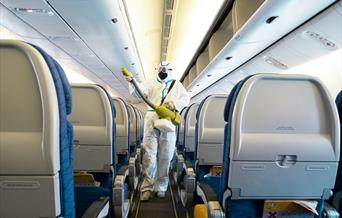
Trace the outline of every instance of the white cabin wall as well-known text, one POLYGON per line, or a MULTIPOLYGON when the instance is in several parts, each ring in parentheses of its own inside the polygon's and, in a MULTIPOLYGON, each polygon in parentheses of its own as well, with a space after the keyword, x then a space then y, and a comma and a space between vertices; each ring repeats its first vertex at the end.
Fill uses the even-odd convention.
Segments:
POLYGON ((284 73, 295 74, 304 74, 314 76, 319 78, 325 85, 334 99, 342 89, 342 50, 340 49, 327 55, 318 58, 303 64, 284 72, 284 73))

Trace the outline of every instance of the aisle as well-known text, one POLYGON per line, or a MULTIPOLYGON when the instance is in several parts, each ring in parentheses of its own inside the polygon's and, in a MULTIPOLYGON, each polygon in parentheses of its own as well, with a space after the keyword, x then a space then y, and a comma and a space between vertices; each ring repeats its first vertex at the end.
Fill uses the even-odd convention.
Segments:
POLYGON ((141 202, 139 199, 140 197, 138 193, 136 196, 134 202, 134 207, 130 217, 133 218, 185 218, 186 216, 185 211, 180 205, 176 203, 176 191, 174 188, 172 193, 170 192, 172 186, 173 188, 172 181, 167 191, 165 198, 157 198, 154 194, 153 196, 149 201, 145 202, 141 202))

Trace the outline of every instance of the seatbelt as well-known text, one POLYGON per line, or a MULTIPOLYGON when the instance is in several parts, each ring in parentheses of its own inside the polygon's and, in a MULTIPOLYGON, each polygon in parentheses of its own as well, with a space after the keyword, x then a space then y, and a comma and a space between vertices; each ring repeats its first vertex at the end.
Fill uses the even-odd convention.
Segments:
POLYGON ((173 80, 169 88, 167 93, 161 100, 160 106, 163 104, 167 96, 170 92, 174 85, 176 81, 177 80, 173 80))

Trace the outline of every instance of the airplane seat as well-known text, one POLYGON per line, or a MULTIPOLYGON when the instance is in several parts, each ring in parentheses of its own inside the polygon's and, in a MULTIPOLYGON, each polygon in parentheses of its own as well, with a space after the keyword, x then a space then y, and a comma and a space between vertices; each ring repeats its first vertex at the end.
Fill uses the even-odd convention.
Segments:
POLYGON ((82 214, 88 203, 92 201, 97 195, 104 195, 109 197, 111 205, 111 214, 114 210, 117 214, 117 208, 122 209, 120 214, 127 214, 126 207, 128 203, 126 198, 120 198, 115 194, 118 192, 123 196, 127 196, 128 188, 127 188, 129 177, 127 165, 120 167, 124 170, 119 169, 117 174, 115 161, 116 153, 115 147, 116 141, 115 108, 111 98, 104 88, 94 84, 72 84, 73 104, 74 107, 72 112, 69 116, 69 120, 74 124, 74 170, 77 175, 86 172, 93 176, 95 180, 94 184, 90 186, 82 183, 75 184, 75 194, 79 204, 77 214, 82 214))
MULTIPOLYGON (((337 210, 340 215, 342 214, 342 200, 341 202, 342 196, 342 165, 340 160, 340 163, 338 167, 337 175, 334 189, 333 190, 334 195, 332 199, 332 203, 333 205, 337 210)), ((342 135, 342 91, 340 91, 340 92, 337 96, 335 101, 337 108, 339 116, 340 122, 340 135, 342 135)), ((341 159, 342 152, 341 145, 340 147, 340 157, 341 159)), ((341 141, 339 142, 342 144, 341 141)))
POLYGON ((135 113, 136 119, 136 146, 140 146, 140 136, 139 138, 140 132, 140 116, 138 110, 134 105, 133 108, 135 113))
POLYGON ((120 168, 120 166, 125 165, 127 162, 129 154, 130 136, 130 115, 126 104, 122 99, 116 98, 114 99, 113 99, 115 107, 117 112, 116 121, 117 134, 116 141, 116 154, 118 159, 117 162, 117 168, 120 168))
POLYGON ((141 132, 141 118, 139 110, 135 107, 134 106, 135 115, 136 113, 137 127, 137 132, 136 136, 137 146, 140 146, 141 142, 141 136, 140 138, 141 132))
POLYGON ((181 193, 180 199, 181 198, 184 206, 187 207, 192 206, 195 192, 196 181, 210 185, 217 195, 219 194, 220 180, 220 173, 222 162, 224 135, 224 129, 225 123, 222 117, 227 96, 227 95, 216 94, 207 96, 199 105, 196 115, 196 121, 195 139, 196 143, 195 150, 195 166, 189 163, 183 165, 184 178, 180 178, 180 184, 184 184, 179 193, 181 193))
MULTIPOLYGON (((227 123, 225 130, 225 141, 223 157, 223 165, 219 200, 204 201, 207 205, 209 215, 214 213, 221 217, 224 209, 226 217, 262 217, 264 200, 299 200, 306 199, 317 200, 317 211, 321 216, 323 207, 323 200, 331 197, 331 190, 334 186, 339 158, 340 136, 337 111, 325 87, 317 80, 312 77, 300 75, 270 74, 258 74, 246 78, 237 84, 230 94, 225 107, 224 118, 227 123)), ((197 186, 197 191, 202 192, 204 197, 208 191, 197 186)))
MULTIPOLYGON (((73 171, 73 152, 72 148, 73 128, 67 117, 72 108, 71 89, 65 74, 59 64, 39 47, 15 40, 0 40, 0 72, 1 76, 0 85, 0 113, 1 117, 0 122, 0 203, 1 216, 6 217, 75 217, 75 205, 73 171)), ((101 207, 97 208, 92 207, 92 211, 87 210, 88 215, 95 215, 99 213, 108 211, 108 198, 96 199, 101 201, 101 207)))
POLYGON ((200 104, 197 103, 190 105, 189 109, 185 112, 184 135, 184 152, 183 150, 185 160, 187 160, 194 161, 195 143, 195 133, 196 117, 196 113, 199 106, 199 105, 200 104))
POLYGON ((118 160, 117 163, 117 169, 119 169, 123 166, 129 164, 129 177, 130 187, 136 188, 137 184, 138 177, 140 173, 140 159, 137 152, 129 154, 130 128, 129 130, 130 122, 130 118, 128 109, 126 103, 122 99, 118 98, 114 98, 113 100, 115 107, 117 111, 116 122, 117 131, 116 144, 116 152, 118 160))
POLYGON ((137 134, 137 122, 136 115, 134 109, 132 105, 128 105, 127 104, 130 115, 130 147, 130 153, 133 152, 137 144, 136 136, 137 134))
POLYGON ((196 116, 196 112, 198 108, 199 104, 197 103, 192 103, 188 108, 184 110, 184 125, 182 129, 180 130, 183 136, 181 138, 183 142, 183 150, 176 152, 176 158, 174 166, 175 166, 175 170, 173 174, 174 180, 178 184, 179 188, 183 186, 181 182, 183 181, 183 178, 185 175, 183 168, 187 169, 188 168, 183 165, 186 164, 190 167, 193 167, 195 163, 194 157, 195 145, 195 132, 196 116))
POLYGON ((187 108, 189 107, 185 108, 180 112, 181 118, 181 122, 179 126, 177 128, 177 141, 176 145, 177 147, 177 151, 183 151, 184 147, 184 126, 186 110, 189 109, 187 108))
POLYGON ((181 171, 183 163, 183 160, 181 164, 178 163, 178 160, 182 157, 182 153, 184 149, 184 117, 185 113, 188 108, 188 107, 184 108, 183 108, 180 113, 181 117, 181 122, 176 128, 177 139, 176 140, 176 147, 172 161, 170 166, 174 181, 177 182, 177 176, 178 178, 177 172, 181 172, 181 171))
POLYGON ((196 115, 197 119, 196 128, 196 144, 195 151, 197 166, 195 166, 198 181, 202 181, 207 183, 212 186, 214 190, 218 195, 219 191, 218 189, 220 184, 220 169, 222 164, 222 160, 224 137, 224 128, 225 124, 224 121, 220 115, 223 114, 224 106, 228 95, 211 95, 206 98, 200 105, 196 115), (215 172, 215 167, 217 167, 217 171, 215 172))

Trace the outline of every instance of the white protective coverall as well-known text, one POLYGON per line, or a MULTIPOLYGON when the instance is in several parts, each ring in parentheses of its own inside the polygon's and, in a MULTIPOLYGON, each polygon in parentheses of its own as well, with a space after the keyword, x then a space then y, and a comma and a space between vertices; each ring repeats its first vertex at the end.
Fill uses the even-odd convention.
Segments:
MULTIPOLYGON (((152 108, 148 108, 145 116, 144 135, 142 146, 145 152, 144 154, 142 163, 143 167, 143 181, 140 192, 150 191, 165 192, 168 186, 168 174, 169 166, 175 150, 176 136, 176 132, 162 132, 154 127, 154 121, 159 118, 152 108)), ((167 95, 164 102, 173 102, 176 110, 180 111, 189 105, 190 99, 189 95, 186 90, 180 82, 176 80, 173 87, 168 94, 167 93, 169 88, 173 80, 172 73, 169 72, 167 77, 163 81, 158 77, 153 80, 147 80, 139 84, 139 87, 145 95, 153 104, 160 105, 162 99, 167 94, 167 95)), ((134 88, 130 83, 129 87, 132 95, 138 97, 140 97, 134 88)))

